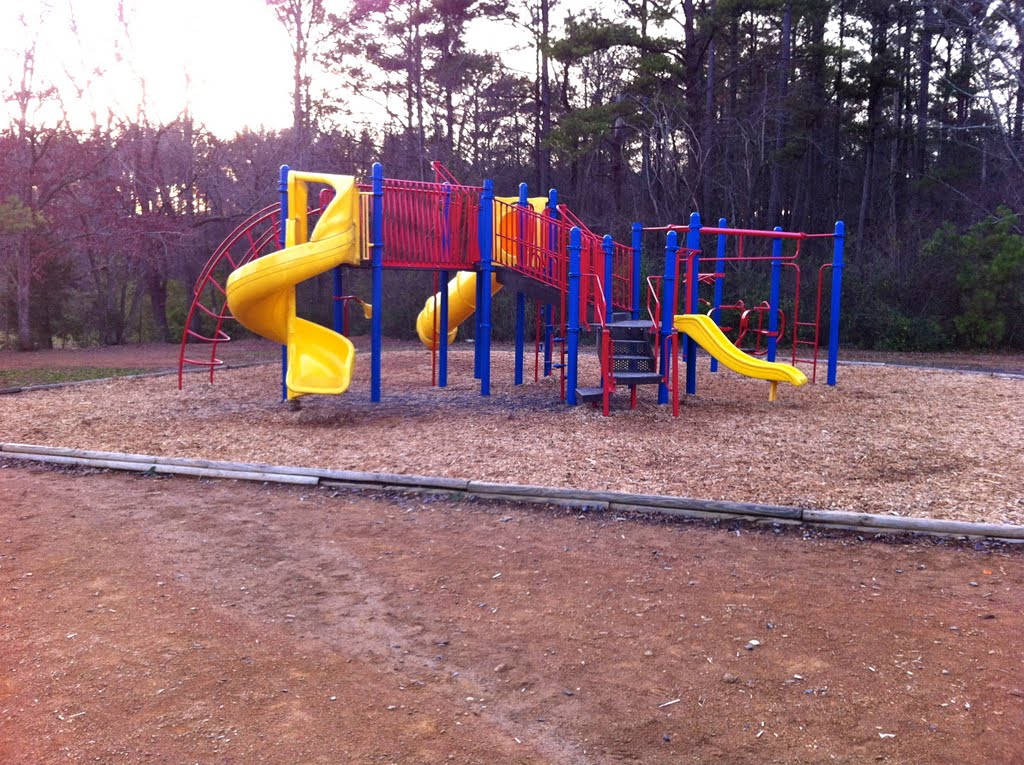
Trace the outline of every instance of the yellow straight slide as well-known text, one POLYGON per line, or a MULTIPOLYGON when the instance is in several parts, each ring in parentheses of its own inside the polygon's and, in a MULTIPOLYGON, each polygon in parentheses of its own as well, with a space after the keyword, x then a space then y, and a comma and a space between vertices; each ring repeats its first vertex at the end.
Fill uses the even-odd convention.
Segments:
POLYGON ((251 331, 287 347, 288 368, 286 378, 287 396, 289 400, 305 394, 336 394, 345 392, 350 385, 355 354, 353 345, 347 338, 325 327, 296 316, 295 285, 342 264, 358 265, 360 261, 359 236, 359 194, 354 177, 296 172, 289 173, 289 215, 286 224, 286 248, 245 264, 230 275, 226 287, 228 305, 234 317, 251 331), (307 236, 308 182, 328 184, 335 190, 335 197, 323 212, 311 236, 307 236))
POLYGON ((737 348, 720 329, 710 317, 700 314, 683 314, 674 316, 674 326, 676 330, 689 336, 721 363, 733 371, 748 377, 766 380, 772 382, 769 399, 775 401, 778 382, 788 382, 795 386, 805 385, 807 379, 803 372, 788 364, 765 361, 754 357, 737 348))

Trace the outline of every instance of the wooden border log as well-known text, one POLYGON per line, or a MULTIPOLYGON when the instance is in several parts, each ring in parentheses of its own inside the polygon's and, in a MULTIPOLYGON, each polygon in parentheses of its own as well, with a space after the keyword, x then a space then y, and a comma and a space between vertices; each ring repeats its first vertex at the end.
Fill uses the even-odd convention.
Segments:
POLYGON ((909 533, 965 537, 980 537, 1015 542, 1024 541, 1024 525, 980 523, 730 502, 671 496, 594 491, 476 481, 443 477, 421 476, 228 462, 200 459, 166 457, 0 442, 0 456, 39 462, 135 472, 153 471, 158 474, 256 481, 360 490, 383 490, 468 496, 505 501, 553 504, 569 507, 626 512, 654 513, 693 518, 745 520, 755 522, 804 523, 826 528, 882 533, 909 533))
POLYGON ((970 522, 837 511, 804 509, 803 517, 805 521, 825 525, 840 525, 850 528, 863 528, 867 529, 960 536, 998 536, 1003 538, 1024 539, 1024 526, 970 522))

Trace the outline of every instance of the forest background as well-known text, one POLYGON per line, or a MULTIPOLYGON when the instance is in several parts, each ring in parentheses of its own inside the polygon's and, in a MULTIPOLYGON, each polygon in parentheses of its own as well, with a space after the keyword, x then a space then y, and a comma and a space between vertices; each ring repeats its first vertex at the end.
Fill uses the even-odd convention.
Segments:
MULTIPOLYGON (((72 113, 111 72, 89 67, 47 76, 36 26, 47 22, 46 10, 21 21, 16 69, 7 73, 0 141, 0 347, 31 348, 179 339, 194 282, 217 243, 245 217, 275 200, 278 165, 367 176, 372 162, 381 161, 389 177, 432 179, 429 160, 438 159, 467 184, 491 177, 500 193, 515 194, 518 182, 558 192, 593 229, 628 242, 629 223, 685 223, 691 211, 741 227, 827 232, 842 218, 848 230, 842 333, 844 341, 879 350, 1024 349, 1024 26, 1024 6, 1015 0, 837 0, 616 0, 573 12, 553 0, 509 4, 492 0, 354 0, 253 0, 253 13, 272 14, 280 26, 280 45, 290 50, 291 92, 263 94, 292 115, 287 129, 244 128, 232 136, 216 135, 195 117, 186 99, 173 119, 156 118, 144 98, 136 108, 93 108, 84 121, 72 113)), ((412 337, 415 313, 432 289, 428 276, 394 272, 385 279, 388 334, 412 337)), ((304 288, 304 310, 313 317, 330 315, 327 283, 304 288)), ((116 21, 125 41, 132 35, 130 20, 122 13, 116 21)), ((646 269, 658 270, 656 244, 646 254, 646 269)))

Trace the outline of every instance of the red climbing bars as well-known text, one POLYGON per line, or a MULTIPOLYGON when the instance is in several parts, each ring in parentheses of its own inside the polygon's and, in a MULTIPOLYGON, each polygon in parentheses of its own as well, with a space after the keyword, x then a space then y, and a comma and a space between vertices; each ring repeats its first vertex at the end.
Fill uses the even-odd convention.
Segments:
POLYGON ((213 383, 215 368, 224 364, 217 356, 218 345, 231 339, 223 328, 226 321, 233 320, 227 305, 225 286, 228 275, 238 267, 277 248, 277 238, 279 226, 279 206, 274 204, 257 212, 236 227, 214 251, 197 278, 179 349, 178 388, 182 388, 185 365, 201 366, 209 369, 209 381, 213 383), (210 344, 210 359, 193 358, 188 355, 190 346, 196 343, 210 344))

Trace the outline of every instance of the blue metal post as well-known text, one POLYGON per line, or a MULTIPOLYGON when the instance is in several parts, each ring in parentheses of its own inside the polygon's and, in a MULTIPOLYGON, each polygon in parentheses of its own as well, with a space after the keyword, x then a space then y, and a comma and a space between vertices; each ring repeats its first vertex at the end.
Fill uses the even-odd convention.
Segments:
MULTIPOLYGON (((713 304, 713 311, 712 315, 716 324, 721 326, 721 318, 720 309, 722 304, 724 276, 716 276, 714 285, 713 304)), ((727 234, 719 234, 717 240, 716 264, 715 266, 716 274, 724 274, 727 239, 727 234)), ((710 372, 718 372, 718 361, 713 356, 710 363, 710 372)), ((719 219, 718 228, 725 228, 728 222, 724 217, 719 219)))
POLYGON ((440 336, 438 340, 439 346, 438 375, 438 387, 447 387, 448 367, 449 303, 449 293, 448 289, 449 273, 446 269, 439 272, 440 289, 441 293, 440 305, 439 330, 440 336))
POLYGON ((606 323, 611 321, 613 312, 614 244, 611 235, 604 235, 602 242, 602 247, 604 255, 604 285, 605 319, 606 323))
POLYGON ((344 318, 345 306, 340 298, 343 296, 343 278, 341 266, 336 266, 333 270, 333 328, 336 333, 342 334, 344 327, 344 318))
POLYGON ((642 259, 642 240, 643 228, 641 223, 635 221, 632 225, 632 283, 631 306, 631 316, 632 320, 639 320, 641 313, 641 289, 642 273, 641 269, 642 259))
MULTIPOLYGON (((280 166, 279 186, 280 212, 280 227, 278 241, 280 249, 284 249, 286 242, 286 230, 288 215, 288 177, 290 169, 288 165, 280 166)), ((286 384, 288 365, 287 346, 281 345, 281 389, 282 400, 287 400, 287 382, 286 384)))
POLYGON ((567 320, 567 404, 577 405, 578 369, 578 350, 580 327, 579 319, 580 313, 581 246, 581 233, 579 227, 573 227, 570 232, 568 273, 567 320))
POLYGON ((480 286, 480 299, 477 305, 477 311, 480 318, 479 325, 480 332, 476 340, 480 363, 481 396, 490 396, 490 358, 492 295, 494 230, 494 200, 493 181, 485 179, 481 196, 479 227, 478 229, 480 256, 478 279, 480 286))
MULTIPOLYGON (((479 309, 482 303, 481 295, 483 291, 482 287, 483 283, 481 275, 478 272, 474 288, 474 304, 477 309, 474 314, 474 379, 480 380, 482 376, 482 365, 480 352, 481 348, 479 340, 482 332, 481 325, 481 315, 479 309)), ((480 217, 482 219, 483 214, 481 210, 480 217)))
POLYGON ((661 346, 659 372, 662 377, 658 390, 658 404, 667 404, 669 400, 669 389, 665 382, 665 378, 670 370, 671 334, 674 328, 674 313, 675 307, 672 303, 677 277, 678 263, 677 259, 678 243, 678 235, 676 231, 669 231, 666 238, 664 276, 662 286, 662 311, 660 333, 660 342, 661 346))
MULTIPOLYGON (((767 360, 772 363, 776 360, 778 341, 777 333, 779 324, 778 315, 780 305, 780 296, 783 244, 782 238, 773 239, 773 252, 772 256, 769 304, 769 336, 767 346, 767 360)), ((777 226, 772 230, 777 232, 782 231, 781 227, 777 226)))
POLYGON ((372 189, 371 230, 370 244, 372 285, 371 294, 372 311, 371 330, 371 402, 379 402, 381 397, 381 365, 383 308, 382 304, 383 288, 383 259, 384 253, 383 230, 383 221, 384 207, 383 203, 384 183, 383 169, 381 163, 373 163, 371 177, 372 189))
MULTIPOLYGON (((554 333, 553 319, 554 315, 554 307, 550 304, 546 304, 543 309, 544 331, 544 369, 543 373, 545 377, 550 376, 553 370, 552 354, 554 333)), ((549 189, 548 206, 549 214, 552 220, 559 220, 558 205, 558 195, 556 189, 549 189)), ((555 227, 552 223, 548 230, 548 248, 552 249, 557 236, 555 227)), ((553 263, 549 261, 547 268, 549 277, 553 272, 553 263)))
POLYGON ((831 294, 827 383, 830 387, 836 385, 839 342, 839 328, 842 276, 844 268, 844 255, 845 225, 842 220, 835 223, 831 294))
MULTIPOLYGON (((687 335, 685 342, 686 370, 686 391, 688 395, 695 395, 697 391, 696 363, 697 355, 697 343, 687 335)), ((697 251, 701 249, 700 239, 701 221, 699 213, 693 212, 690 217, 686 247, 697 251)), ((691 310, 697 311, 699 295, 699 280, 698 276, 700 265, 699 256, 694 256, 693 261, 693 275, 692 284, 689 284, 691 310)))
POLYGON ((526 295, 521 291, 516 293, 515 302, 515 349, 514 384, 519 385, 523 384, 525 342, 526 302, 526 295))

